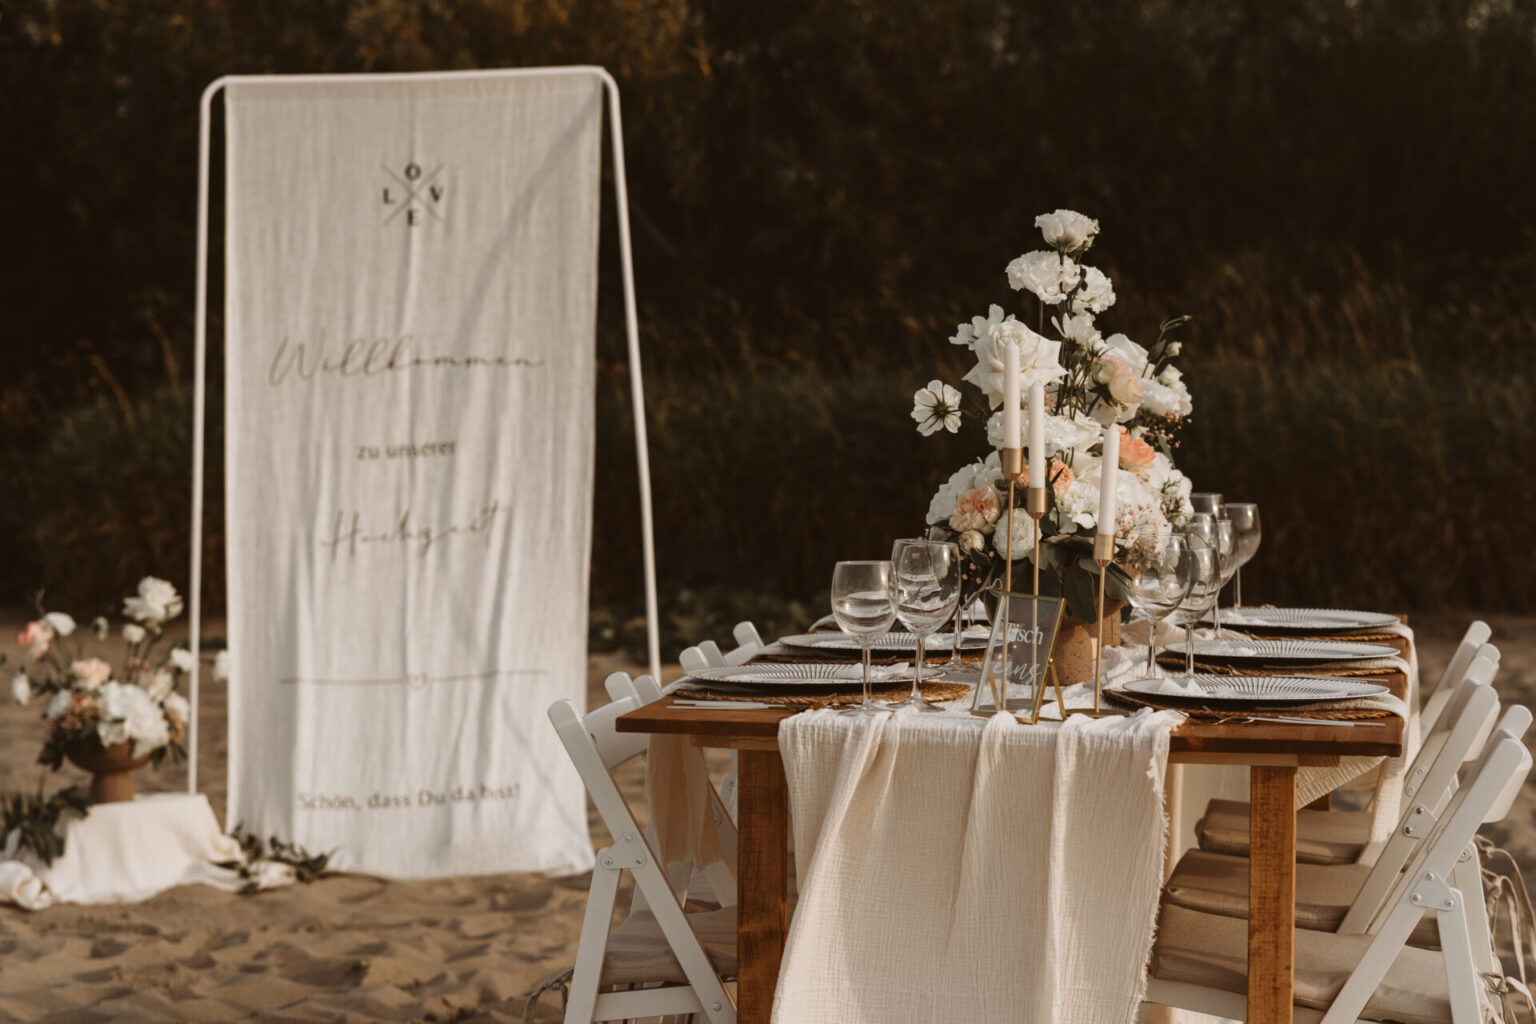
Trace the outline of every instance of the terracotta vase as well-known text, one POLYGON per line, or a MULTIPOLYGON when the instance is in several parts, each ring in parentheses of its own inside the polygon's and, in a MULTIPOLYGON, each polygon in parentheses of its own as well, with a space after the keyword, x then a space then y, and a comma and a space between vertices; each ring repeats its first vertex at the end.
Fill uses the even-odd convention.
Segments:
MULTIPOLYGON (((1097 624, 1084 621, 1071 614, 1065 614, 1053 650, 1052 658, 1062 687, 1076 683, 1092 683, 1094 674, 1094 644, 1098 637, 1097 624)), ((1106 601, 1103 624, 1103 643, 1107 646, 1119 645, 1121 628, 1120 615, 1124 601, 1106 601)))
POLYGON ((125 742, 105 747, 93 736, 89 739, 72 743, 64 750, 68 760, 78 767, 93 774, 90 790, 92 804, 99 804, 133 801, 135 792, 131 772, 149 763, 151 755, 147 754, 137 758, 132 756, 133 743, 125 742))

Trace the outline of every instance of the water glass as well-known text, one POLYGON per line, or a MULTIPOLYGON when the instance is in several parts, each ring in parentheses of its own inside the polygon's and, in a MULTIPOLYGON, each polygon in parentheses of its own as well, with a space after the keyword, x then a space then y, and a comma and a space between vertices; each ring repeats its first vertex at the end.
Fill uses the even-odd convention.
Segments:
POLYGON ((1208 492, 1195 492, 1189 497, 1194 514, 1203 514, 1216 516, 1223 501, 1223 497, 1220 493, 1208 492))
POLYGON ((1142 614, 1149 624, 1148 678, 1155 675, 1156 637, 1158 623, 1179 608, 1187 598, 1195 580, 1196 560, 1191 550, 1193 542, 1189 535, 1173 533, 1160 545, 1155 545, 1148 551, 1133 548, 1127 555, 1122 566, 1128 574, 1127 601, 1142 614))
POLYGON ((1258 505, 1253 503, 1224 503, 1221 507, 1222 511, 1233 524, 1238 554, 1238 564, 1234 579, 1234 607, 1242 608, 1241 570, 1254 556, 1259 548, 1261 539, 1261 527, 1258 505))
POLYGON ((843 714, 869 715, 891 710, 872 701, 870 681, 871 650, 878 638, 892 629, 896 616, 893 564, 887 561, 843 561, 836 564, 831 589, 833 615, 841 630, 862 650, 862 703, 843 714))
POLYGON ((908 539, 895 541, 892 562, 894 574, 897 617, 916 638, 915 672, 910 697, 894 707, 906 706, 921 711, 941 711, 923 700, 920 691, 926 656, 926 637, 941 628, 958 607, 960 601, 962 566, 958 547, 955 543, 908 539))
POLYGON ((1186 652, 1186 674, 1192 678, 1195 674, 1194 654, 1195 648, 1194 625, 1213 608, 1221 588, 1217 520, 1211 515, 1196 515, 1183 533, 1188 540, 1191 563, 1189 591, 1185 599, 1173 613, 1171 621, 1185 628, 1186 652))

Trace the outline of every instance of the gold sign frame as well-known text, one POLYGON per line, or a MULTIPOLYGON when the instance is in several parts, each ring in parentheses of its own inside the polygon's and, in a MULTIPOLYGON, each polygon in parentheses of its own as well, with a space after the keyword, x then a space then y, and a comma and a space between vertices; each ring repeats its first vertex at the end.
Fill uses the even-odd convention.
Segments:
POLYGON ((1061 688, 1052 657, 1063 617, 1065 600, 1061 597, 1015 592, 998 588, 995 592, 999 598, 972 703, 972 714, 988 718, 1000 710, 1012 713, 1025 725, 1039 722, 1047 686, 1054 688, 1058 705, 1066 713, 1061 688), (1009 637, 1009 626, 1021 628, 1022 634, 1015 638, 1009 637), (1009 692, 1029 686, 1027 693, 1011 698, 1009 692))

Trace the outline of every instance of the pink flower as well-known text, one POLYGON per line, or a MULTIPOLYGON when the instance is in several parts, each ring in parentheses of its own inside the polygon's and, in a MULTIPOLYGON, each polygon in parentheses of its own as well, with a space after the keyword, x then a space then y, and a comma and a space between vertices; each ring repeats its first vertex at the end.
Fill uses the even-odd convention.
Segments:
POLYGON ((41 621, 33 621, 28 623, 18 636, 17 643, 21 646, 27 648, 30 658, 35 661, 40 659, 49 651, 55 632, 52 627, 41 621))
POLYGON ((92 658, 74 661, 71 666, 71 673, 85 690, 93 690, 109 680, 111 673, 111 666, 100 658, 92 658))
POLYGON ((1143 391, 1139 378, 1131 370, 1128 363, 1117 354, 1106 352, 1101 357, 1094 375, 1097 381, 1107 386, 1110 396, 1117 404, 1127 407, 1139 403, 1143 397, 1143 391))
POLYGON ((1075 481, 1075 475, 1070 467, 1059 459, 1052 458, 1048 463, 1046 476, 1056 498, 1060 499, 1068 492, 1075 481))
POLYGON ((1146 469, 1154 464, 1156 452, 1152 445, 1140 438, 1132 437, 1123 425, 1118 427, 1119 435, 1119 468, 1132 471, 1146 469))
POLYGON ((960 533, 973 530, 981 530, 996 522, 1000 513, 1000 507, 996 491, 989 485, 984 485, 962 495, 957 500, 949 521, 951 528, 960 533))

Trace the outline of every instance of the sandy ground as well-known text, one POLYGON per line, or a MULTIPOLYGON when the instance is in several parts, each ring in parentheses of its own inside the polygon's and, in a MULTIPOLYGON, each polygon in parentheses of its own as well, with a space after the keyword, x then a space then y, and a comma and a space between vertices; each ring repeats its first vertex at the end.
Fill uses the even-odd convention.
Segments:
MULTIPOLYGON (((332 876, 316 883, 242 897, 199 886, 183 887, 134 906, 58 906, 36 914, 0 906, 0 1020, 77 1022, 226 1021, 520 1021, 528 992, 551 972, 572 963, 589 879, 511 874, 415 883, 385 882, 362 876, 332 876)), ((41 739, 37 708, 6 703, 0 706, 0 790, 35 789, 42 769, 33 763, 41 739)), ((1505 699, 1530 702, 1536 694, 1536 617, 1486 616, 1504 653, 1498 686, 1505 699)), ((226 693, 219 685, 204 690, 202 786, 219 814, 224 806, 226 693)), ((1434 680, 1471 614, 1414 615, 1425 677, 1434 680)), ((1530 785, 1505 823, 1489 831, 1526 864, 1536 868, 1536 785, 1530 785)), ((602 678, 625 663, 614 657, 589 658, 589 699, 603 701, 602 678)), ((183 788, 181 769, 139 773, 141 791, 183 788)), ((640 766, 631 764, 618 780, 631 801, 641 801, 640 766)), ((558 1021, 559 997, 546 994, 534 1021, 558 1021)), ((50 790, 85 778, 68 766, 47 780, 50 790)), ((604 845, 608 837, 591 814, 594 844, 604 845)), ((0 618, 0 637, 9 638, 16 626, 0 618)))

